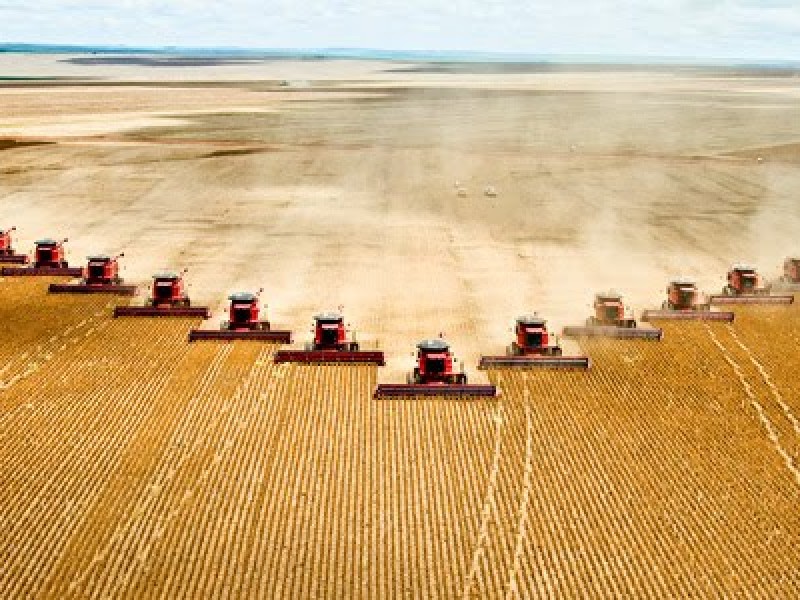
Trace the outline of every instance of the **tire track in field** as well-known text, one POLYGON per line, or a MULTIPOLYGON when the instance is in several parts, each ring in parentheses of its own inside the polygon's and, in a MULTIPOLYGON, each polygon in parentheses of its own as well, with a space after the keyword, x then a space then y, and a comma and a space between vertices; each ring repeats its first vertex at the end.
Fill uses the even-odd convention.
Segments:
POLYGON ((505 419, 502 402, 498 402, 493 418, 495 422, 494 445, 492 455, 491 469, 486 489, 483 498, 480 523, 470 563, 470 567, 463 585, 463 598, 469 598, 480 567, 480 561, 485 551, 485 546, 489 536, 489 526, 492 519, 492 515, 495 511, 495 494, 499 474, 502 449, 502 432, 505 419))
POLYGON ((161 446, 169 442, 169 432, 176 427, 190 401, 207 393, 212 382, 216 380, 223 362, 228 358, 231 348, 227 345, 218 349, 211 345, 192 347, 180 370, 160 393, 146 419, 142 421, 120 460, 111 479, 95 500, 81 527, 75 531, 43 590, 43 595, 59 598, 68 595, 87 595, 86 581, 93 574, 97 580, 96 572, 113 554, 113 550, 120 545, 157 496, 158 486, 153 486, 150 477, 153 465, 161 456, 161 446), (181 394, 186 384, 197 387, 181 394), (130 473, 136 473, 140 476, 134 481, 130 481, 130 473))
POLYGON ((795 465, 792 457, 781 444, 776 426, 769 418, 764 408, 759 402, 740 365, 732 357, 729 352, 719 340, 709 325, 703 323, 713 343, 720 351, 724 359, 730 366, 739 380, 751 405, 755 411, 761 424, 774 448, 782 458, 787 468, 800 487, 800 469, 795 465))
POLYGON ((533 429, 531 417, 531 408, 529 402, 530 394, 527 389, 523 391, 524 410, 526 427, 523 487, 520 498, 517 522, 517 538, 515 546, 513 566, 510 573, 505 597, 509 598, 517 596, 525 598, 519 593, 517 580, 525 551, 525 544, 527 532, 528 512, 530 497, 531 480, 533 475, 532 457, 533 453, 533 429))
POLYGON ((791 408, 785 401, 779 390, 772 380, 765 368, 756 358, 752 351, 742 342, 732 325, 728 324, 727 329, 728 333, 747 356, 759 373, 762 379, 769 389, 775 400, 781 408, 786 418, 791 424, 796 434, 800 435, 800 425, 791 408))

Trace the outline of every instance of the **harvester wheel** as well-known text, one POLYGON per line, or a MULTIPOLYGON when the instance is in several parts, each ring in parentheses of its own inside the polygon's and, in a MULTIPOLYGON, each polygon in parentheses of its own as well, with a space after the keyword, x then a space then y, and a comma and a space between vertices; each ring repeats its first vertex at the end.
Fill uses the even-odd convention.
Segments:
POLYGON ((465 385, 467 382, 467 375, 464 373, 460 373, 455 375, 455 383, 461 385, 465 385))
POLYGON ((356 342, 351 342, 349 345, 349 351, 354 352, 358 352, 359 350, 359 344, 356 342))
POLYGON ((271 325, 269 321, 259 321, 257 325, 257 329, 261 331, 268 331, 271 329, 271 325))
POLYGON ((555 347, 552 354, 555 356, 561 356, 562 354, 562 348, 560 347, 555 347))

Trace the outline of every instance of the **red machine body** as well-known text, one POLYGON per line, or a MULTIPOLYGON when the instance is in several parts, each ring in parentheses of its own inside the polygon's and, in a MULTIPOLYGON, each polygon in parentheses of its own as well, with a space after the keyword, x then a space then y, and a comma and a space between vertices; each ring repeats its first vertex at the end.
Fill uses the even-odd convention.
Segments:
POLYGON ((672 279, 666 289, 667 299, 663 302, 661 310, 647 310, 642 313, 642 320, 649 321, 658 319, 667 320, 710 320, 732 322, 734 318, 733 312, 716 312, 712 311, 709 303, 703 302, 694 280, 684 277, 672 279))
POLYGON ((770 286, 766 285, 755 267, 743 264, 736 264, 731 267, 727 274, 727 284, 723 289, 722 295, 713 295, 710 300, 712 304, 791 304, 794 300, 793 295, 770 295, 770 286))
POLYGON ((454 367, 455 362, 448 343, 441 339, 428 339, 417 343, 416 364, 413 370, 408 376, 406 384, 379 384, 373 396, 377 398, 386 397, 428 395, 467 396, 480 396, 493 397, 497 394, 495 385, 467 384, 467 373, 456 371, 454 367))
POLYGON ((800 292, 800 257, 788 257, 784 260, 783 267, 783 273, 779 281, 775 282, 773 289, 777 291, 788 292, 800 292))
POLYGON ((75 284, 51 284, 48 289, 52 293, 81 293, 86 294, 101 293, 131 296, 136 295, 136 285, 125 285, 119 274, 119 259, 123 254, 117 256, 97 255, 88 257, 87 265, 83 272, 83 282, 75 284))
POLYGON ((585 326, 569 326, 564 328, 563 335, 571 337, 593 337, 597 336, 627 339, 647 339, 660 340, 663 335, 662 329, 648 328, 638 328, 637 323, 633 316, 627 312, 621 295, 615 292, 608 292, 595 294, 594 305, 595 314, 587 318, 585 326))
POLYGON ((272 330, 270 321, 261 319, 260 294, 244 292, 236 293, 229 296, 229 319, 221 323, 219 330, 194 329, 189 332, 189 342, 204 340, 218 341, 233 340, 246 340, 267 341, 283 343, 291 343, 291 332, 283 330, 272 330))
POLYGON ((318 314, 314 316, 313 342, 307 344, 305 350, 279 350, 274 357, 275 363, 286 363, 291 362, 309 364, 338 363, 368 363, 383 366, 385 362, 384 353, 380 351, 361 351, 358 343, 353 339, 348 339, 344 318, 341 314, 332 312, 318 314))
POLYGON ((60 276, 81 277, 82 269, 68 266, 65 256, 64 244, 67 240, 56 240, 48 238, 39 240, 35 244, 34 261, 32 267, 3 267, 2 276, 60 276))
POLYGON ((482 356, 479 365, 480 369, 503 367, 550 367, 588 369, 590 365, 589 357, 582 356, 563 356, 563 352, 557 337, 548 330, 546 320, 535 315, 517 317, 515 327, 515 339, 508 348, 505 356, 482 356))
POLYGON ((191 317, 210 318, 210 311, 208 307, 192 307, 190 300, 186 292, 182 273, 172 273, 167 272, 154 275, 151 290, 151 295, 148 299, 145 306, 116 306, 114 313, 115 317, 129 316, 152 317, 191 317))
POLYGON ((27 255, 17 254, 13 248, 12 231, 16 230, 15 226, 5 230, 0 230, 0 263, 26 264, 30 261, 27 255))
POLYGON ((796 284, 800 284, 800 258, 794 257, 789 257, 785 259, 783 266, 783 274, 782 279, 785 283, 796 284))

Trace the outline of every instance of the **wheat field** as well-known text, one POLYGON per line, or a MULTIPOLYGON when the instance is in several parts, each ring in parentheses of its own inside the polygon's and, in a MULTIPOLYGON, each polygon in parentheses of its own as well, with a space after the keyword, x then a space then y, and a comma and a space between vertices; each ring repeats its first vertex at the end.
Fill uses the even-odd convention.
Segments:
POLYGON ((793 355, 800 333, 800 313, 796 307, 738 307, 735 324, 665 323, 664 341, 586 340, 582 348, 594 359, 591 371, 489 371, 502 393, 497 399, 372 399, 372 391, 380 375, 378 367, 273 365, 271 358, 278 346, 253 342, 188 344, 185 333, 197 322, 183 319, 112 319, 109 298, 46 295, 47 280, 5 278, 0 284, 3 336, 0 399, 0 596, 9 598, 342 597, 796 597, 800 591, 800 514, 796 511, 800 486, 800 397, 793 355))

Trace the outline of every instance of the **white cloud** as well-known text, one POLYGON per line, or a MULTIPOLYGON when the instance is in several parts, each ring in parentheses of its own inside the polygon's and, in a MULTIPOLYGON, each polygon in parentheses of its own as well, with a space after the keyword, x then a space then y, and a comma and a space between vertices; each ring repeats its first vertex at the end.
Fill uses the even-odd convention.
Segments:
POLYGON ((375 47, 397 49, 468 50, 536 53, 643 54, 652 55, 800 59, 800 8, 794 0, 589 0, 556 3, 539 0, 520 1, 502 0, 302 0, 231 0, 225 3, 211 0, 172 0, 167 3, 154 0, 42 0, 34 5, 20 0, 0 0, 0 41, 99 44, 276 47, 375 47))

